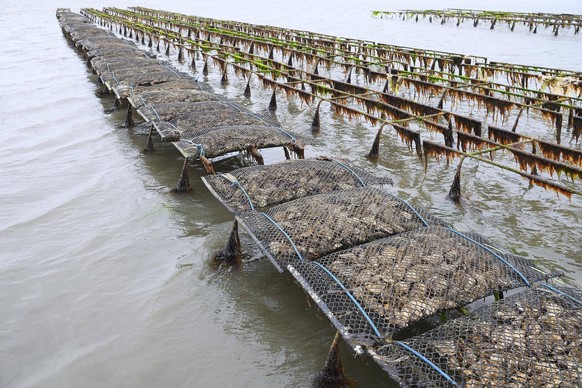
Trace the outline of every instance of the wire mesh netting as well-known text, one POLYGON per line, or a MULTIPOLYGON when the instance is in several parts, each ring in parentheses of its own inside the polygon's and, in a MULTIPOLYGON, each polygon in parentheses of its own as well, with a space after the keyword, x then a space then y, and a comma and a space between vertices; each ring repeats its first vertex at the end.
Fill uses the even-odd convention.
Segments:
POLYGON ((203 177, 203 181, 216 198, 233 213, 271 206, 308 196, 357 187, 364 187, 368 185, 377 185, 392 184, 392 180, 385 177, 378 177, 369 173, 347 161, 322 158, 316 160, 291 160, 267 166, 255 166, 238 169, 227 174, 203 177))
MULTIPOLYGON (((258 149, 284 146, 288 147, 297 154, 301 159, 303 156, 303 142, 300 136, 273 126, 263 125, 252 125, 238 125, 207 127, 202 127, 194 132, 190 129, 181 133, 180 140, 174 143, 183 155, 189 158, 197 158, 201 156, 210 157, 216 157, 230 152, 239 151, 253 151, 253 155, 261 165, 263 163, 258 149)), ((180 125, 180 119, 177 124, 180 125)))
MULTIPOLYGON (((57 14, 65 30, 78 47, 82 48, 100 79, 120 99, 127 98, 130 103, 146 121, 150 121, 162 140, 173 142, 184 156, 198 158, 219 156, 232 151, 247 151, 260 164, 264 163, 258 148, 286 146, 288 150, 303 158, 303 141, 296 135, 279 128, 245 108, 239 105, 202 90, 197 82, 186 77, 182 78, 176 71, 163 65, 149 54, 138 50, 134 43, 118 39, 113 33, 95 27, 84 18, 61 10, 57 14)), ((133 111, 129 108, 126 122, 131 125, 133 111)), ((213 172, 210 162, 205 159, 203 161, 208 171, 213 172)), ((123 32, 127 36, 127 28, 123 32)))
POLYGON ((474 301, 518 287, 530 286, 532 282, 548 278, 543 273, 534 269, 527 259, 502 252, 489 246, 486 241, 473 234, 469 236, 446 227, 434 226, 414 230, 371 242, 328 255, 311 262, 295 263, 293 274, 319 305, 335 315, 335 323, 342 332, 359 335, 374 335, 381 338, 393 338, 412 325, 431 326, 430 318, 435 318, 438 313, 463 307, 474 301))
POLYGON ((366 187, 338 191, 306 197, 275 206, 264 212, 256 212, 252 211, 240 213, 236 218, 255 240, 261 249, 281 272, 288 264, 303 260, 312 260, 333 252, 356 245, 428 225, 444 225, 442 221, 430 215, 426 211, 413 207, 405 201, 377 188, 366 187))
POLYGON ((241 112, 245 109, 236 104, 226 101, 204 101, 200 102, 176 102, 149 104, 138 109, 138 113, 145 119, 148 121, 154 121, 158 120, 165 121, 170 121, 180 117, 189 116, 207 112, 241 112))
MULTIPOLYGON (((469 157, 520 175, 536 185, 554 190, 566 196, 581 195, 578 178, 582 177, 579 146, 571 141, 582 137, 580 74, 572 71, 488 61, 485 57, 440 51, 417 49, 359 40, 269 26, 205 18, 133 6, 130 10, 115 8, 81 10, 89 17, 111 28, 141 37, 142 45, 146 36, 152 48, 152 41, 165 44, 167 56, 171 47, 181 61, 187 51, 196 70, 196 60, 204 62, 204 74, 210 62, 220 69, 224 79, 231 69, 239 77, 256 76, 264 87, 285 92, 288 98, 298 98, 307 104, 324 101, 332 106, 335 112, 351 119, 360 118, 374 125, 391 123, 396 132, 409 148, 414 147, 427 166, 430 157, 451 159, 469 157), (471 151, 482 151, 487 147, 504 154, 494 162, 471 151), (513 134, 510 138, 491 128, 500 127, 513 134), (563 172, 571 181, 560 176, 555 171, 563 172), (565 137, 573 135, 567 146, 565 137), (354 63, 355 52, 361 58, 354 63), (513 167, 514 160, 518 162, 518 169, 513 167), (532 113, 524 117, 524 110, 532 113), (435 137, 433 131, 442 134, 435 137)), ((451 197, 455 199, 462 197, 460 179, 455 178, 451 197)), ((382 133, 380 128, 371 155, 379 158, 382 133)), ((317 109, 312 128, 317 129, 320 121, 317 109)))
POLYGON ((382 347, 373 353, 374 360, 403 386, 447 387, 455 384, 467 387, 579 387, 582 377, 582 290, 540 286, 476 310, 468 316, 454 320, 414 338, 405 341, 392 343, 382 347))
POLYGON ((268 125, 266 121, 257 116, 247 113, 228 111, 221 111, 217 112, 194 113, 190 115, 178 117, 175 121, 176 126, 188 136, 196 136, 197 134, 206 132, 210 128, 214 127, 235 126, 262 125, 268 125))
MULTIPOLYGON (((131 104, 137 108, 143 107, 147 105, 153 105, 171 103, 178 101, 183 102, 221 101, 219 97, 211 93, 199 90, 196 84, 190 83, 188 88, 183 88, 169 89, 166 87, 163 89, 157 89, 157 85, 151 86, 146 90, 139 93, 134 92, 132 96, 129 97, 131 104)), ((167 85, 177 81, 171 81, 158 85, 167 85)))

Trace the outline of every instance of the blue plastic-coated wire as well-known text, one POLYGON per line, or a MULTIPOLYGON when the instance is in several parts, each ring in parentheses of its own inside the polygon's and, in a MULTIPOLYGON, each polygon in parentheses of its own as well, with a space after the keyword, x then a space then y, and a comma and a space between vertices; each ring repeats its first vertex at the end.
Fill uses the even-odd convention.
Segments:
POLYGON ((296 141, 296 138, 292 135, 283 129, 284 128, 278 127, 273 127, 275 128, 289 137, 293 143, 296 141))
POLYGON ((150 105, 147 106, 154 112, 154 113, 157 117, 159 121, 162 121, 161 118, 155 108, 150 104, 150 105))
POLYGON ((250 197, 246 191, 240 184, 238 180, 236 180, 233 182, 223 174, 221 174, 221 176, 230 182, 232 182, 231 188, 232 187, 237 186, 243 193, 246 197, 249 203, 251 210, 254 211, 255 209, 252 202, 250 197))
POLYGON ((377 336, 381 338, 382 337, 379 331, 376 326, 360 304, 350 292, 346 288, 336 276, 323 265, 319 262, 313 261, 313 263, 317 265, 327 273, 341 288, 357 307, 368 322, 374 331, 377 336))
POLYGON ((359 182, 362 186, 362 187, 366 187, 366 185, 356 172, 355 172, 347 165, 336 160, 333 161, 354 175, 359 182))
POLYGON ((448 381, 455 386, 459 385, 446 373, 436 365, 423 355, 411 347, 399 341, 394 341, 393 343, 403 348, 422 360, 424 362, 431 367, 436 371, 448 381))
POLYGON ((547 288, 573 301, 578 304, 582 305, 582 301, 569 295, 558 289, 548 284, 543 284, 543 287, 547 288))
POLYGON ((472 242, 480 247, 490 253, 502 262, 519 275, 527 287, 532 287, 530 283, 527 279, 521 272, 505 259, 491 249, 475 240, 449 227, 448 229, 467 240, 472 242))
POLYGON ((427 221, 420 215, 416 209, 405 200, 394 195, 389 193, 386 193, 390 196, 404 203, 409 209, 413 211, 425 226, 428 227, 429 225, 427 221))
POLYGON ((111 70, 109 66, 109 63, 106 61, 107 68, 110 73, 111 73, 112 77, 116 82, 117 83, 118 83, 120 82, 116 79, 114 71, 111 70))
POLYGON ((290 243, 296 254, 301 260, 305 260, 300 253, 294 243, 290 236, 287 233, 280 225, 264 212, 259 213, 261 214, 280 230, 290 243))
POLYGON ((188 143, 192 145, 198 149, 199 153, 199 157, 201 157, 205 156, 205 152, 202 144, 198 143, 195 143, 191 140, 184 139, 180 139, 180 141, 183 141, 188 143))

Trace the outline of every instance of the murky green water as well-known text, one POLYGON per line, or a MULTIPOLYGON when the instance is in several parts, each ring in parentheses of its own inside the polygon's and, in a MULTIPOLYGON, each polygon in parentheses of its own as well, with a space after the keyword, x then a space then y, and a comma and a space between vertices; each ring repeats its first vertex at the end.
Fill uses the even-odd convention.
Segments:
MULTIPOLYGON (((107 113, 114 103, 110 97, 97 96, 101 86, 63 37, 53 12, 59 7, 106 6, 107 2, 21 2, 7 0, 0 16, 0 119, 3 138, 0 149, 0 386, 14 387, 271 386, 306 386, 322 365, 334 331, 288 274, 281 274, 245 239, 245 264, 240 268, 215 268, 210 255, 224 244, 233 218, 202 186, 199 168, 190 168, 194 191, 187 195, 174 195, 167 190, 176 184, 182 162, 174 147, 159 145, 151 156, 140 153, 145 143, 144 131, 121 128, 125 112, 107 113)), ((539 188, 530 188, 521 178, 475 162, 464 163, 465 200, 458 206, 446 199, 455 167, 433 161, 425 174, 422 164, 393 133, 384 136, 378 165, 364 159, 376 131, 365 123, 349 122, 324 106, 319 146, 307 149, 307 155, 349 156, 359 164, 395 179, 394 192, 415 204, 425 206, 460 229, 479 232, 509 250, 534 259, 544 270, 563 270, 568 282, 582 284, 582 199, 573 197, 571 201, 539 188)), ((498 60, 582 70, 575 52, 581 48, 581 36, 529 36, 526 32, 465 28, 369 19, 370 9, 389 8, 383 1, 352 4, 347 2, 299 3, 254 2, 250 4, 223 1, 205 4, 153 1, 144 5, 192 14, 305 29, 410 46, 470 52, 498 60)), ((218 93, 232 98, 265 115, 270 93, 255 86, 251 100, 241 98, 245 83, 232 76, 227 86, 219 86, 219 72, 212 69, 206 80, 218 93)), ((308 134, 314 109, 280 97, 276 117, 286 128, 308 134)), ((361 387, 390 386, 385 374, 374 365, 353 357, 343 348, 345 367, 361 387)), ((581 6, 572 0, 553 12, 582 13, 581 6)), ((281 149, 263 153, 268 163, 284 159, 281 149)), ((216 165, 224 171, 236 167, 234 160, 224 160, 216 165)), ((550 1, 539 4, 541 11, 556 6, 550 1)), ((138 4, 124 1, 114 3, 121 7, 138 4)), ((501 9, 505 4, 496 1, 490 7, 501 9)), ((443 7, 459 6, 457 2, 447 2, 443 7)))

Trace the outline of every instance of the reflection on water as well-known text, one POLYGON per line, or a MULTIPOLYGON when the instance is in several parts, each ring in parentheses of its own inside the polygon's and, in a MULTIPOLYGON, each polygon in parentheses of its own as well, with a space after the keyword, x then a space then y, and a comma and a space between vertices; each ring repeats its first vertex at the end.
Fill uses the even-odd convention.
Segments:
MULTIPOLYGON (((173 146, 158 144, 155 154, 141 154, 145 141, 143 128, 123 129, 124 111, 112 111, 112 98, 98 95, 100 88, 92 74, 62 36, 54 15, 56 8, 68 5, 53 1, 31 4, 9 0, 0 16, 2 49, 0 60, 0 120, 4 140, 0 146, 1 243, 0 280, 0 386, 86 387, 122 386, 305 386, 322 365, 334 331, 289 276, 278 274, 249 241, 245 240, 245 263, 241 268, 215 267, 211 261, 212 254, 223 245, 233 218, 207 190, 199 179, 203 170, 191 166, 192 194, 172 195, 183 162, 173 146)), ((446 199, 454 165, 431 161, 427 170, 392 133, 384 136, 378 165, 365 159, 376 130, 363 123, 350 122, 322 106, 322 129, 318 137, 322 145, 307 148, 307 155, 350 156, 357 164, 395 178, 394 192, 415 204, 424 206, 461 229, 479 232, 513 252, 532 258, 545 270, 563 269, 568 281, 582 284, 581 199, 566 200, 539 188, 529 188, 523 179, 476 162, 464 163, 464 202, 457 206, 446 199)), ((581 66, 571 54, 580 43, 580 36, 541 36, 475 29, 455 30, 446 26, 370 19, 369 10, 399 4, 380 2, 280 2, 214 2, 195 5, 157 1, 149 6, 206 16, 291 27, 418 47, 471 52, 507 61, 577 69, 581 66)), ((220 73, 211 68, 209 76, 199 78, 213 86, 215 92, 232 98, 265 115, 270 93, 255 85, 251 100, 242 98, 244 83, 233 76, 225 87, 219 84, 220 73)), ((285 103, 282 95, 275 115, 285 128, 308 134, 314 109, 296 101, 285 103)), ((391 386, 377 366, 351 357, 343 347, 345 367, 361 386, 391 386)), ((560 3, 563 12, 580 13, 579 5, 574 1, 560 3)), ((263 153, 268 163, 284 159, 280 149, 263 153)), ((236 158, 217 162, 217 168, 226 171, 237 166, 236 158)), ((80 1, 74 7, 113 5, 102 2, 80 1)), ((534 5, 521 1, 512 5, 528 12, 534 5)), ((557 6, 552 2, 543 2, 539 10, 557 6)), ((124 0, 114 5, 122 7, 134 4, 124 0)), ((490 7, 502 9, 503 2, 493 2, 490 7)), ((448 1, 446 7, 459 6, 460 2, 448 1)))

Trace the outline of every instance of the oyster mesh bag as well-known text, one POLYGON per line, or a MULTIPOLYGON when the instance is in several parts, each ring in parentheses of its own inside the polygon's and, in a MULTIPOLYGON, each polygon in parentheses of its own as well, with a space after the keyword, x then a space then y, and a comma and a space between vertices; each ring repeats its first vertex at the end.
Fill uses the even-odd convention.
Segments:
MULTIPOLYGON (((201 127, 194 130, 181 131, 180 140, 174 143, 183 155, 189 158, 196 158, 203 156, 210 158, 219 156, 230 152, 247 150, 251 148, 255 149, 294 145, 296 147, 302 147, 302 138, 290 132, 277 127, 264 125, 252 125, 237 125, 205 128, 201 127)), ((215 112, 218 116, 223 112, 215 112)), ((183 125, 178 129, 184 130, 183 125)))
POLYGON ((281 203, 308 196, 370 185, 392 184, 392 180, 388 178, 375 176, 358 167, 346 161, 326 159, 313 160, 289 160, 284 162, 266 166, 255 166, 238 169, 229 173, 203 177, 203 181, 216 198, 233 213, 276 205, 281 203))
POLYGON ((234 103, 226 101, 202 101, 200 102, 177 102, 150 104, 139 108, 138 111, 140 115, 149 121, 154 121, 159 120, 166 121, 170 121, 176 118, 185 116, 194 115, 205 112, 243 112, 245 109, 234 103))
POLYGON ((144 87, 149 88, 153 90, 145 90, 138 94, 134 92, 130 97, 131 104, 138 108, 144 107, 149 105, 154 106, 158 104, 162 104, 171 103, 176 101, 187 102, 221 101, 219 97, 210 93, 202 91, 196 85, 192 84, 190 88, 186 89, 177 89, 173 90, 167 89, 156 89, 156 86, 169 84, 176 81, 168 81, 170 82, 144 87))
POLYGON ((374 360, 403 386, 442 387, 456 386, 475 387, 579 387, 582 380, 582 290, 570 288, 557 288, 547 285, 542 285, 476 310, 468 316, 453 320, 437 328, 405 341, 391 343, 380 348, 372 353, 374 360))
POLYGON ((414 208, 405 201, 377 188, 365 187, 338 191, 306 197, 275 206, 263 212, 248 211, 239 214, 236 218, 257 243, 260 248, 281 272, 288 264, 306 260, 312 260, 336 251, 395 234, 430 225, 444 225, 442 221, 432 216, 422 209, 414 208))
POLYGON ((331 312, 334 317, 332 321, 348 340, 352 336, 373 336, 387 340, 412 331, 401 332, 414 325, 423 329, 437 323, 439 313, 465 306, 472 302, 507 290, 531 285, 533 281, 545 279, 545 275, 532 267, 527 259, 505 253, 490 247, 485 240, 474 235, 469 236, 443 226, 433 226, 406 232, 328 255, 311 262, 291 263, 293 275, 325 312, 331 312))

